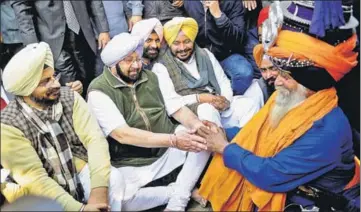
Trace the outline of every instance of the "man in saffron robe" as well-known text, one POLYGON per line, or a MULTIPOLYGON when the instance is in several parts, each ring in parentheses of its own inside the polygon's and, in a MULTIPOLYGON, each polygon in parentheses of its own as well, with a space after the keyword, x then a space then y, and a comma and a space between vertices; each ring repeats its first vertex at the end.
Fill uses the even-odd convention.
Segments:
MULTIPOLYGON (((202 181, 200 191, 201 196, 210 201, 214 211, 285 211, 292 204, 307 209, 319 207, 318 199, 306 199, 297 194, 296 190, 304 193, 315 192, 322 195, 339 195, 347 202, 338 208, 344 211, 359 210, 359 161, 353 156, 351 130, 347 118, 337 104, 338 99, 334 85, 357 64, 357 53, 353 52, 356 44, 356 35, 354 34, 337 44, 318 39, 308 34, 289 30, 283 30, 279 32, 274 46, 265 50, 261 44, 255 47, 254 52, 256 60, 266 50, 274 65, 279 68, 280 73, 275 81, 276 91, 270 98, 264 106, 229 144, 226 140, 222 131, 212 123, 206 123, 210 129, 203 127, 197 132, 207 140, 208 149, 217 153, 210 165, 202 181), (354 196, 348 196, 350 188, 356 191, 354 196)), ((340 203, 328 199, 328 206, 332 207, 340 203)), ((314 7, 323 6, 316 1, 314 7)))

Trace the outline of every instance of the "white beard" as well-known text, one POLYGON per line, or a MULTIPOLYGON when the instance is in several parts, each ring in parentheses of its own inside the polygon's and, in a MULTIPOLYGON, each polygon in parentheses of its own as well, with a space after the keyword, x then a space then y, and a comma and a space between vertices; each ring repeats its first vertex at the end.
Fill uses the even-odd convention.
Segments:
POLYGON ((270 116, 270 123, 272 128, 276 128, 284 116, 292 109, 301 103, 307 98, 306 96, 307 92, 307 88, 306 88, 300 84, 298 84, 298 88, 294 91, 290 91, 285 88, 281 86, 276 86, 276 90, 278 90, 278 93, 276 97, 274 106, 272 109, 270 116))

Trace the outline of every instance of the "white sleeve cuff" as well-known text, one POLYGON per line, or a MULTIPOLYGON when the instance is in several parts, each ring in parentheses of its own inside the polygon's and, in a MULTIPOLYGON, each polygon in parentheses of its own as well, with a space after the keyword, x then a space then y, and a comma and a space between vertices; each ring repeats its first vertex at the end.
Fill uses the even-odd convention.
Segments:
POLYGON ((195 94, 191 94, 193 95, 187 95, 182 97, 183 99, 184 104, 186 105, 190 105, 198 102, 197 99, 197 95, 195 94))

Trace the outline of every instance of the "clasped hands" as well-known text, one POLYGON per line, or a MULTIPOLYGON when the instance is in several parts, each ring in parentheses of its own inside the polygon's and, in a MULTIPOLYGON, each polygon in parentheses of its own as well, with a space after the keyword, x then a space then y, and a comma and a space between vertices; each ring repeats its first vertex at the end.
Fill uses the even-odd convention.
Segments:
POLYGON ((175 134, 177 141, 175 147, 181 150, 193 152, 208 151, 212 152, 216 152, 222 154, 224 149, 228 144, 228 142, 224 130, 216 125, 215 123, 208 121, 202 121, 202 125, 200 125, 197 129, 180 131, 175 134))

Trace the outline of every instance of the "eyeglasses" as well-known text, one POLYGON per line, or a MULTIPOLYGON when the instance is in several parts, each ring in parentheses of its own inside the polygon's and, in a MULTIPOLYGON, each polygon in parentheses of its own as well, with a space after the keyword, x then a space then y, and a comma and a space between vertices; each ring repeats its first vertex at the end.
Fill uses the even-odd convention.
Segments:
POLYGON ((135 61, 138 65, 139 64, 142 62, 141 58, 137 58, 133 59, 131 58, 128 58, 124 59, 124 60, 126 64, 130 65, 134 64, 135 61))
POLYGON ((39 83, 39 86, 47 88, 50 88, 52 84, 56 81, 59 81, 61 77, 61 73, 57 73, 59 74, 55 75, 51 78, 49 78, 45 81, 39 83))

